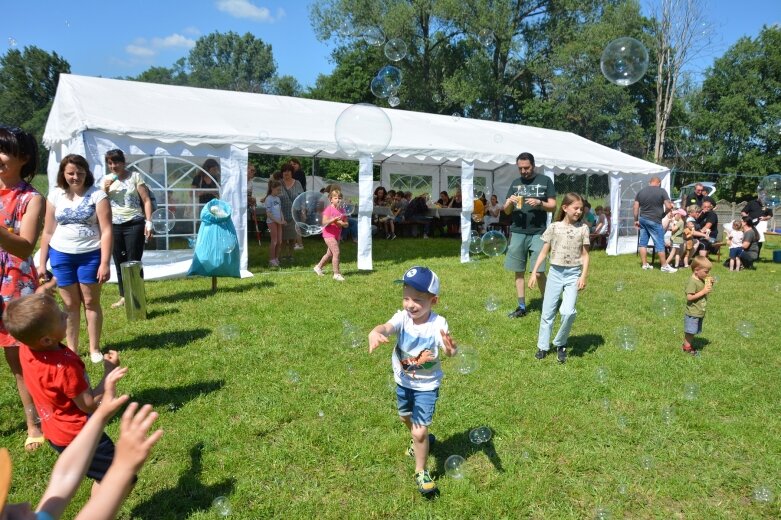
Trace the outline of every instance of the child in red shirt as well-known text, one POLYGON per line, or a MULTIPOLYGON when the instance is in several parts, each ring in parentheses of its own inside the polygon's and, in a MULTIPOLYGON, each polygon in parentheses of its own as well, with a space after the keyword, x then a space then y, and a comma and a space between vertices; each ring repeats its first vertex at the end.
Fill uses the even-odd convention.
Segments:
MULTIPOLYGON (((9 333, 20 342, 20 360, 25 384, 31 395, 40 419, 44 435, 56 451, 62 453, 84 427, 90 414, 99 406, 104 390, 105 377, 120 364, 116 351, 111 351, 104 356, 104 377, 93 390, 87 379, 84 364, 76 354, 61 343, 66 334, 67 313, 63 312, 49 294, 34 294, 9 302, 4 315, 4 322, 9 333)), ((95 481, 92 490, 93 495, 97 492, 99 484, 112 462, 114 455, 114 444, 104 432, 93 457, 87 475, 95 481)))

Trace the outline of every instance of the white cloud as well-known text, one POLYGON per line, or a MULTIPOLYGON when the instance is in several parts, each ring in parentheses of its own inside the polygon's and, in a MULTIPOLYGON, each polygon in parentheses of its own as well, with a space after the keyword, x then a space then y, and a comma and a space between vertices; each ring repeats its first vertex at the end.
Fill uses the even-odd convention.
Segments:
POLYGON ((187 26, 189 27, 184 28, 182 32, 185 34, 193 36, 199 36, 201 35, 201 31, 196 27, 192 26, 187 26))
POLYGON ((156 37, 152 39, 152 45, 156 48, 165 48, 178 47, 191 48, 195 45, 195 41, 177 33, 176 33, 163 37, 156 37))
POLYGON ((136 38, 132 43, 125 46, 125 50, 128 54, 138 58, 150 58, 157 55, 161 49, 178 48, 192 48, 195 44, 194 40, 181 35, 177 33, 162 37, 153 37, 150 42, 144 38, 136 38))
POLYGON ((155 55, 157 51, 145 45, 145 41, 143 39, 139 39, 133 44, 129 44, 125 47, 125 51, 129 54, 133 56, 140 57, 150 57, 155 55))
POLYGON ((236 18, 246 18, 262 22, 267 22, 271 23, 284 16, 285 13, 283 9, 278 9, 275 17, 267 7, 260 7, 255 5, 248 0, 217 0, 216 3, 218 10, 225 12, 236 18))

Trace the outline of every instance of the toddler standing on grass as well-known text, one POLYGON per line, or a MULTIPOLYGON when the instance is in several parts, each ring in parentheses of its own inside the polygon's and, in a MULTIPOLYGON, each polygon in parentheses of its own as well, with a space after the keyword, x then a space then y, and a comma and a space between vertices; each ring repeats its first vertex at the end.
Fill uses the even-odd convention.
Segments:
POLYGON ((333 279, 337 281, 344 281, 344 277, 340 274, 340 258, 339 239, 342 229, 348 227, 348 222, 347 217, 341 203, 342 195, 340 189, 332 189, 329 193, 330 204, 323 210, 322 221, 323 228, 322 235, 328 250, 313 269, 318 276, 323 276, 323 266, 330 260, 332 260, 333 272, 333 279))
POLYGON ((269 263, 270 267, 279 267, 279 255, 282 244, 282 237, 283 227, 286 223, 281 210, 281 204, 280 195, 282 187, 282 182, 277 180, 270 179, 268 182, 268 190, 264 201, 266 212, 266 220, 270 235, 269 252, 269 263))
POLYGON ((571 328, 576 316, 576 304, 578 291, 585 289, 589 263, 589 227, 581 221, 584 205, 582 197, 576 193, 567 193, 564 197, 555 222, 550 225, 540 237, 544 243, 532 270, 528 284, 529 288, 533 288, 537 285, 538 270, 550 252, 550 267, 544 295, 538 338, 536 358, 541 360, 546 356, 550 348, 549 343, 558 304, 563 299, 560 309, 561 319, 560 328, 552 343, 557 348, 557 358, 560 363, 565 363, 567 358, 566 347, 571 328))
POLYGON ((743 223, 741 219, 735 219, 732 223, 732 230, 728 233, 729 249, 729 267, 730 271, 739 271, 741 268, 741 261, 740 256, 743 251, 743 240, 744 234, 742 230, 743 228, 743 223))
POLYGON ((456 347, 448 331, 447 320, 432 311, 432 306, 438 302, 439 280, 436 274, 426 267, 415 266, 409 269, 399 282, 403 284, 403 310, 397 311, 389 321, 374 328, 369 335, 369 353, 373 352, 381 344, 389 342, 388 336, 394 334, 398 337, 392 355, 392 363, 396 388, 397 406, 400 419, 411 432, 412 438, 407 454, 415 458, 415 479, 419 492, 425 496, 431 496, 438 488, 426 469, 426 463, 431 443, 436 439, 427 432, 433 417, 443 374, 441 368, 440 351, 449 356, 456 354, 456 347))
POLYGON ((713 279, 709 274, 713 264, 706 257, 698 256, 692 260, 691 266, 693 274, 689 279, 685 289, 687 300, 684 322, 684 331, 685 335, 682 350, 695 356, 696 351, 692 345, 694 336, 702 332, 702 324, 706 311, 707 295, 712 291, 713 279))

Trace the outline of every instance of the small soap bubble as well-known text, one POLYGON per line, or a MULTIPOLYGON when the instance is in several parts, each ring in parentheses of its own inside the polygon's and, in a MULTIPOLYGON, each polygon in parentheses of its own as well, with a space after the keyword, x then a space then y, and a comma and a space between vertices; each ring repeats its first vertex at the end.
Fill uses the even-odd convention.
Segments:
POLYGON ((623 415, 619 415, 616 420, 618 427, 623 430, 627 428, 628 426, 628 419, 623 415))
POLYGON ((300 382, 300 376, 297 371, 292 370, 288 370, 287 375, 289 383, 290 382, 294 384, 296 384, 300 382))
POLYGON ((598 383, 603 384, 607 384, 609 377, 609 373, 607 368, 603 366, 599 366, 596 370, 596 379, 598 383))
POLYGON ((459 122, 461 118, 461 114, 457 112, 454 112, 452 115, 454 122, 459 122))
POLYGON ((156 234, 164 235, 169 233, 173 228, 175 224, 175 216, 173 212, 164 208, 159 208, 152 213, 151 217, 153 229, 156 234))
POLYGON ((168 406, 168 410, 171 411, 176 411, 178 407, 177 406, 175 403, 170 403, 168 406))
POLYGON ((476 339, 483 343, 487 342, 489 339, 489 335, 488 330, 482 327, 479 327, 475 329, 474 335, 476 339))
POLYGON ((221 516, 226 517, 230 515, 232 511, 229 501, 226 496, 218 496, 212 501, 212 506, 217 514, 221 516))
POLYGON ((382 45, 385 41, 385 36, 382 31, 377 27, 369 27, 364 30, 362 36, 365 42, 370 45, 374 46, 378 46, 382 45))
POLYGON ((766 504, 774 501, 774 495, 772 489, 768 485, 760 484, 754 488, 753 493, 753 499, 757 502, 766 504))
POLYGON ((521 452, 521 455, 522 459, 526 460, 530 460, 531 458, 531 454, 529 451, 525 450, 521 452))
POLYGON ((352 323, 348 320, 344 318, 343 323, 343 336, 348 347, 353 348, 357 348, 361 346, 364 342, 361 334, 358 328, 352 323))
POLYGON ((12 48, 17 46, 17 42, 14 37, 9 37, 8 39, 8 43, 9 47, 13 47, 12 48))
POLYGON ((320 418, 324 418, 325 414, 324 411, 320 410, 318 412, 318 417, 320 418))
POLYGON ((486 311, 490 312, 494 312, 498 310, 499 306, 499 299, 494 295, 489 295, 485 302, 485 307, 486 311))
POLYGON ((686 383, 684 386, 684 392, 683 394, 685 399, 690 400, 695 400, 698 398, 699 390, 699 386, 695 383, 686 383))
POLYGON ((774 292, 779 293, 781 293, 781 282, 777 282, 779 283, 775 283, 773 287, 774 292))
POLYGON ((601 400, 601 404, 604 411, 609 412, 611 407, 611 403, 609 399, 608 398, 604 398, 601 400))
POLYGON ((675 409, 671 406, 666 406, 661 408, 661 418, 664 423, 668 425, 672 424, 675 419, 675 409))
POLYGON ((397 107, 400 103, 400 98, 396 96, 389 96, 388 98, 388 102, 391 107, 397 107))
POLYGON ((456 369, 460 374, 465 375, 472 373, 479 367, 477 351, 467 346, 459 346, 455 359, 456 369))
POLYGON ((609 509, 604 507, 600 507, 595 510, 594 519, 597 520, 610 520, 612 517, 611 513, 609 509))
POLYGON ((754 332, 754 325, 747 321, 740 321, 736 327, 737 332, 743 337, 747 339, 752 337, 754 332))
POLYGON ((490 428, 486 426, 481 426, 470 431, 469 438, 472 443, 477 445, 485 443, 489 441, 492 436, 492 432, 490 428))
POLYGON ((615 288, 616 292, 620 292, 624 290, 625 286, 625 282, 623 280, 619 280, 615 282, 615 288))
POLYGON ((654 297, 654 310, 664 317, 672 315, 675 310, 676 304, 676 296, 669 292, 659 292, 654 297))
POLYGON ((477 231, 474 231, 470 234, 469 251, 471 255, 479 255, 482 249, 481 242, 481 237, 477 231))
POLYGON ((70 23, 69 20, 66 19, 64 22, 66 28, 69 28, 70 27, 70 23))
POLYGON ((627 484, 623 483, 619 483, 618 487, 617 485, 617 490, 619 494, 626 495, 628 492, 628 488, 627 484))
POLYGON ((478 34, 478 40, 482 46, 488 47, 495 43, 495 37, 494 32, 489 29, 482 29, 478 34))
POLYGON ((399 61, 406 57, 407 53, 407 45, 403 40, 396 38, 388 40, 385 44, 384 49, 384 53, 387 58, 392 61, 399 61))
POLYGON ((652 456, 647 454, 640 456, 640 465, 643 469, 647 470, 651 470, 654 466, 654 460, 652 456))
POLYGON ((432 101, 434 101, 434 103, 440 103, 442 100, 442 98, 440 94, 438 93, 434 93, 432 96, 432 101))
POLYGON ((493 138, 494 142, 498 144, 503 142, 504 137, 500 134, 494 134, 494 136, 493 138))
POLYGON ((445 466, 446 474, 452 478, 459 479, 464 478, 464 472, 465 460, 462 456, 458 455, 452 455, 447 458, 445 462, 445 466))
POLYGON ((616 329, 616 335, 617 343, 619 347, 625 350, 631 351, 636 348, 637 340, 636 334, 634 330, 631 326, 621 326, 616 329))
POLYGON ((239 329, 236 325, 230 324, 225 324, 217 327, 217 332, 221 339, 228 341, 234 341, 238 339, 239 335, 239 329))

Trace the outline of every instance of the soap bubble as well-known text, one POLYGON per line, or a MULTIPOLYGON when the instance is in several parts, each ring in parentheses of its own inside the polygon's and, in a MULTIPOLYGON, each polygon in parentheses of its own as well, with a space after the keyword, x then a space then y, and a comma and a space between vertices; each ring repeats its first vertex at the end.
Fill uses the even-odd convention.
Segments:
POLYGON ((478 255, 482 249, 481 238, 479 234, 475 231, 473 231, 470 236, 469 249, 470 254, 474 255, 478 255))
POLYGON ((452 478, 459 479, 463 478, 464 474, 465 459, 459 455, 452 455, 447 458, 445 462, 445 466, 446 474, 452 478))
POLYGON ((225 496, 219 496, 212 501, 212 506, 218 515, 225 517, 229 516, 232 512, 230 504, 228 500, 225 496))
POLYGON ((435 103, 440 103, 442 100, 442 98, 440 94, 435 92, 432 96, 432 101, 435 103))
POLYGON ((352 348, 357 348, 363 345, 363 341, 359 329, 349 321, 345 319, 343 322, 343 335, 345 339, 346 345, 352 348))
POLYGON ((671 315, 675 309, 676 303, 676 296, 669 292, 660 292, 655 295, 653 305, 655 310, 662 316, 666 317, 671 315))
POLYGON ((469 438, 472 443, 477 445, 485 443, 489 441, 492 436, 492 432, 490 428, 486 426, 481 426, 470 431, 469 438))
POLYGON ((640 464, 643 469, 647 470, 651 470, 654 466, 654 460, 652 456, 647 454, 640 456, 640 464))
POLYGON ((683 395, 686 400, 696 400, 698 396, 699 392, 699 386, 695 383, 686 383, 684 386, 684 391, 683 395))
POLYGON ((485 328, 479 327, 475 329, 474 334, 475 338, 481 342, 484 343, 488 341, 489 337, 488 331, 485 328))
POLYGON ((497 256, 504 253, 507 247, 507 240, 504 234, 498 231, 493 230, 485 233, 481 239, 481 248, 483 253, 492 257, 497 256))
POLYGON ((392 65, 386 65, 379 70, 376 77, 381 79, 385 83, 390 94, 392 94, 396 92, 400 86, 402 81, 402 73, 400 69, 392 65))
POLYGON ((661 408, 661 417, 664 423, 668 425, 672 424, 675 418, 675 409, 671 406, 666 406, 661 408))
POLYGON ((389 96, 388 101, 389 105, 392 107, 397 107, 400 103, 400 98, 396 96, 389 96))
POLYGON ((292 370, 288 370, 287 375, 289 383, 290 382, 294 384, 296 384, 300 382, 300 376, 297 371, 292 370))
POLYGON ((461 114, 457 112, 454 112, 452 115, 454 122, 459 122, 461 117, 461 114))
POLYGON ((318 413, 318 417, 320 418, 324 418, 325 414, 323 410, 319 410, 318 413))
POLYGON ((737 332, 743 337, 748 339, 752 337, 754 332, 754 325, 747 321, 740 321, 736 327, 737 332))
POLYGON ((602 54, 600 64, 603 75, 611 82, 620 86, 628 86, 640 80, 647 70, 649 61, 648 52, 641 42, 633 38, 623 37, 611 41, 605 48, 602 54))
POLYGON ((407 45, 403 40, 396 38, 388 40, 385 44, 384 49, 384 53, 387 58, 392 61, 399 61, 406 57, 407 53, 407 45))
POLYGON ((226 341, 234 341, 238 339, 239 335, 239 329, 236 325, 230 324, 224 324, 217 327, 216 332, 220 338, 226 341))
POLYGON ((172 230, 175 224, 175 214, 169 210, 163 208, 159 208, 152 213, 151 217, 154 233, 159 234, 167 234, 172 230))
POLYGON ((621 326, 616 329, 616 337, 617 343, 619 347, 625 350, 631 351, 636 348, 637 340, 636 334, 633 328, 629 326, 621 326))
POLYGON ((594 519, 597 520, 610 520, 612 517, 610 510, 604 507, 600 507, 595 510, 594 519))
POLYGON ((626 429, 628 426, 628 419, 623 415, 619 415, 616 419, 617 424, 620 429, 626 429))
POLYGON ((385 36, 381 29, 377 27, 369 27, 364 29, 362 33, 362 37, 367 44, 374 46, 378 46, 382 45, 385 41, 385 36))
POLYGON ((775 208, 781 204, 781 174, 773 174, 765 177, 761 180, 757 189, 759 198, 767 207, 775 208))
POLYGON ((499 309, 499 302, 498 298, 494 295, 489 295, 485 302, 485 309, 489 312, 493 312, 499 309))
POLYGON ((482 29, 478 34, 478 40, 480 44, 486 47, 490 46, 490 45, 494 44, 495 40, 495 36, 493 32, 489 29, 482 29))
POLYGON ((753 496, 754 500, 758 502, 767 504, 773 502, 774 496, 772 489, 768 486, 764 484, 761 484, 754 488, 753 492, 753 496))
POLYGON ((390 96, 392 91, 390 85, 386 83, 383 79, 376 75, 372 80, 370 84, 370 90, 376 97, 381 98, 386 98, 390 96))
POLYGON ((777 293, 781 293, 781 282, 774 284, 773 290, 777 293))
POLYGON ((292 207, 292 212, 293 220, 303 236, 322 233, 322 219, 323 212, 329 203, 328 196, 323 193, 312 191, 307 191, 298 195, 293 202, 292 207))
POLYGON ((624 290, 625 286, 625 282, 623 280, 619 280, 615 282, 615 288, 616 292, 620 292, 624 290))
POLYGON ((340 202, 339 207, 344 211, 347 216, 351 215, 355 212, 356 206, 354 202, 349 198, 345 198, 340 202))
POLYGON ((461 374, 466 375, 471 373, 477 369, 479 365, 478 360, 477 351, 467 346, 459 346, 455 358, 456 369, 461 374))
POLYGON ((619 483, 618 487, 617 485, 617 491, 620 493, 618 494, 626 495, 628 491, 628 487, 627 484, 623 483, 619 483))
POLYGON ((609 399, 607 398, 603 398, 601 402, 602 407, 605 412, 609 412, 611 407, 611 403, 609 399))
POLYGON ((498 144, 503 142, 503 136, 500 134, 494 134, 493 141, 498 144))
POLYGON ((9 47, 13 47, 12 48, 17 46, 17 42, 14 37, 9 37, 8 39, 8 43, 9 47))
POLYGON ((335 125, 335 137, 338 147, 351 158, 360 154, 371 155, 377 154, 385 150, 391 140, 392 128, 390 120, 385 112, 374 105, 362 103, 350 106, 340 114, 335 125))
POLYGON ((609 377, 609 373, 606 367, 602 366, 598 366, 596 370, 596 378, 597 382, 604 385, 608 382, 609 377))

